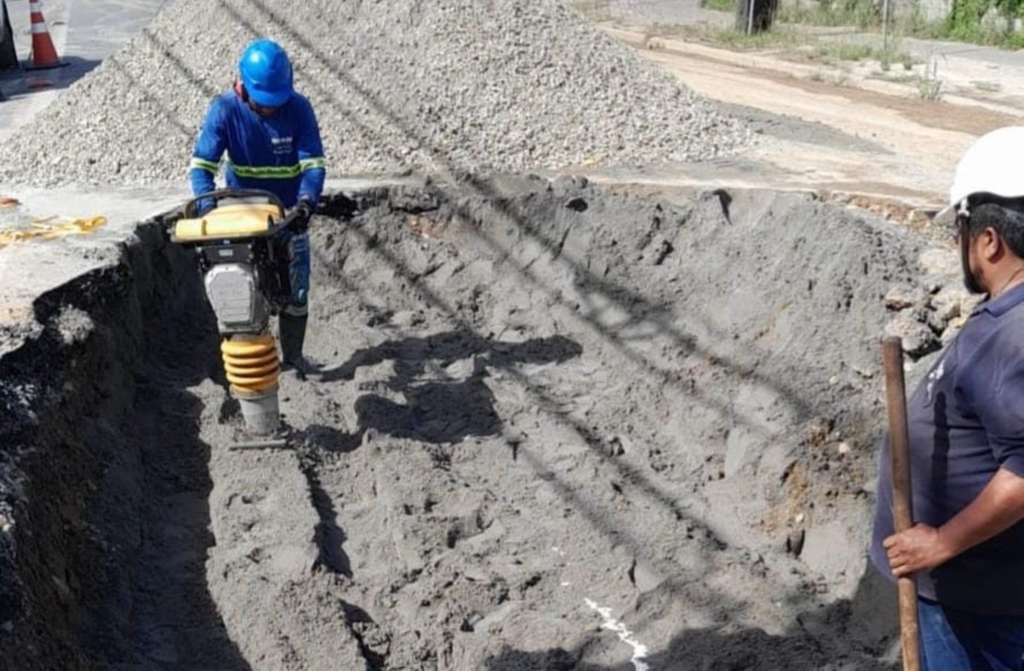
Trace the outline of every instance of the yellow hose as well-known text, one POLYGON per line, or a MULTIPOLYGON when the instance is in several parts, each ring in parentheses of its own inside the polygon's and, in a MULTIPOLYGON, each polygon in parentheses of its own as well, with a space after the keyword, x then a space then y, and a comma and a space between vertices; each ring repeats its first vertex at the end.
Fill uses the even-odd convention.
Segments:
POLYGON ((57 216, 30 223, 30 230, 12 230, 0 231, 0 248, 13 243, 36 239, 51 239, 60 238, 70 235, 90 234, 107 223, 106 217, 100 216, 76 219, 61 221, 57 216))

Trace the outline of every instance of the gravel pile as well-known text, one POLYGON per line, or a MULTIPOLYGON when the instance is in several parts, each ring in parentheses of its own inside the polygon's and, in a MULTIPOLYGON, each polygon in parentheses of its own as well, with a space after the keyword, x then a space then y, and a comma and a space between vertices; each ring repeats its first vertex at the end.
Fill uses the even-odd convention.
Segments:
POLYGON ((739 149, 751 140, 748 130, 675 82, 671 76, 647 65, 630 49, 595 31, 581 16, 558 0, 443 0, 400 2, 357 0, 176 0, 138 37, 80 81, 0 150, 0 181, 50 186, 68 182, 138 184, 183 180, 194 140, 210 99, 230 86, 240 50, 252 37, 267 35, 282 42, 294 58, 298 88, 312 100, 320 118, 331 174, 387 174, 415 170, 524 170, 589 165, 629 165, 709 159, 739 149))

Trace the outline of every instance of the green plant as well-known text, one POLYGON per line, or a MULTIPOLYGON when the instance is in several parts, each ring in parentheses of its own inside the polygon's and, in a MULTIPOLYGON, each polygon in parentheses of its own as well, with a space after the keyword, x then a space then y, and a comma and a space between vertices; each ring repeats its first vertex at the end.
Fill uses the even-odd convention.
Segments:
POLYGON ((713 10, 729 12, 736 12, 737 3, 736 0, 700 0, 700 6, 703 8, 713 10))
POLYGON ((816 53, 823 55, 827 60, 848 61, 861 61, 872 57, 874 50, 870 45, 851 43, 840 43, 836 44, 819 44, 816 48, 816 53))
POLYGON ((853 61, 878 60, 882 72, 888 72, 894 63, 902 63, 905 70, 910 70, 915 63, 914 59, 907 53, 899 49, 899 40, 892 40, 886 49, 877 49, 867 44, 844 42, 820 42, 815 44, 812 50, 808 52, 806 48, 800 50, 803 56, 809 60, 829 64, 846 61, 853 61))
POLYGON ((956 0, 951 13, 947 20, 937 23, 912 25, 911 30, 918 37, 945 39, 994 46, 1002 48, 1017 49, 1024 46, 1024 34, 1013 30, 1015 19, 1024 18, 1024 0, 956 0), (993 21, 986 19, 994 9, 1001 21, 993 21))
MULTIPOLYGON (((1024 31, 1013 30, 1015 20, 1024 18, 1024 0, 953 0, 952 11, 946 21, 926 23, 918 5, 910 15, 898 19, 890 17, 889 28, 899 34, 926 39, 945 39, 1012 49, 1024 49, 1024 31), (993 9, 1002 21, 990 21, 993 9)), ((790 4, 780 8, 776 16, 777 23, 791 23, 824 26, 857 26, 863 29, 881 26, 881 0, 798 0, 796 4, 790 4)), ((880 58, 884 72, 888 70, 898 61, 905 71, 910 71, 915 63, 908 55, 897 58, 880 58)), ((703 0, 707 2, 725 0, 703 0)))
POLYGON ((844 26, 853 25, 863 28, 879 25, 879 17, 877 8, 873 0, 843 0, 836 2, 829 0, 813 0, 811 5, 798 4, 780 8, 777 18, 780 22, 827 26, 844 26))
POLYGON ((710 29, 706 24, 684 24, 655 22, 644 27, 643 33, 645 41, 659 37, 673 37, 694 38, 699 39, 706 38, 710 29))
POLYGON ((886 47, 876 52, 876 57, 880 64, 883 71, 888 72, 893 64, 898 63, 902 65, 905 71, 910 71, 915 63, 914 58, 908 53, 901 50, 901 39, 898 37, 893 37, 889 41, 886 47))
POLYGON ((809 80, 815 82, 843 88, 849 84, 849 76, 846 72, 828 73, 816 71, 809 75, 809 80))
POLYGON ((914 84, 916 85, 920 78, 918 75, 895 74, 881 77, 883 80, 903 84, 914 84))
POLYGON ((935 101, 941 99, 942 80, 925 77, 919 77, 917 83, 919 95, 923 100, 935 101))
POLYGON ((925 69, 924 74, 917 79, 917 86, 920 97, 925 100, 935 101, 941 99, 943 82, 938 76, 937 72, 938 68, 937 61, 933 59, 925 69))
POLYGON ((794 32, 781 29, 775 29, 750 35, 732 28, 711 28, 704 32, 704 40, 720 44, 735 49, 764 49, 772 47, 794 46, 801 42, 801 37, 794 32))

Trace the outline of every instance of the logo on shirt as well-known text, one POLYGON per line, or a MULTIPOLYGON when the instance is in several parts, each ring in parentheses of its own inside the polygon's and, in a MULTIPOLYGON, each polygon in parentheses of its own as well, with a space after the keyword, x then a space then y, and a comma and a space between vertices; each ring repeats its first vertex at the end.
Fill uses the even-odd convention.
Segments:
POLYGON ((932 400, 935 384, 941 380, 945 373, 944 362, 945 364, 944 357, 933 370, 928 374, 927 379, 926 391, 927 397, 927 403, 930 404, 932 400))
POLYGON ((292 153, 293 139, 291 136, 285 136, 283 137, 279 137, 271 138, 271 143, 273 147, 273 153, 276 155, 289 155, 292 153))

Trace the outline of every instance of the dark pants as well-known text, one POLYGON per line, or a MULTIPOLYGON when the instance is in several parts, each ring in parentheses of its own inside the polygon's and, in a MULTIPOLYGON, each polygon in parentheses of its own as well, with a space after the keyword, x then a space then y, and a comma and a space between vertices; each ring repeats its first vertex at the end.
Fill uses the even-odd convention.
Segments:
POLYGON ((289 284, 291 289, 291 295, 287 303, 284 307, 284 312, 294 316, 302 316, 308 314, 308 299, 310 286, 311 264, 311 254, 309 236, 308 232, 298 233, 286 229, 277 234, 279 242, 287 251, 289 284))
POLYGON ((919 599, 920 633, 924 671, 1021 671, 1024 667, 1024 617, 1008 616, 983 616, 950 608, 929 600, 919 599))

